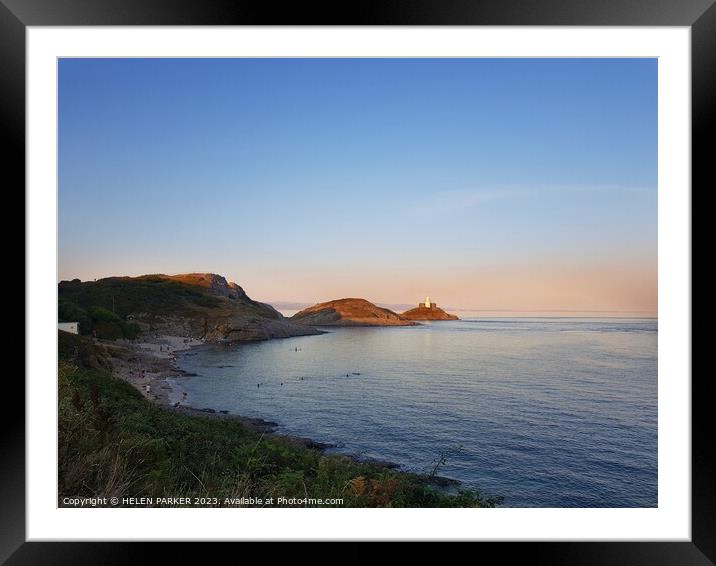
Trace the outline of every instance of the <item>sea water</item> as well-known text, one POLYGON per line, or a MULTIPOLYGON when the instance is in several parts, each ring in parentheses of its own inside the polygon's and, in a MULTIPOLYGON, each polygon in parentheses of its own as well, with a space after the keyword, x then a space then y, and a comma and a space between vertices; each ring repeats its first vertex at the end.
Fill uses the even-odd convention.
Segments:
POLYGON ((417 327, 331 328, 327 334, 201 349, 180 354, 179 366, 194 375, 177 380, 175 385, 187 394, 187 404, 276 421, 280 433, 293 434, 336 445, 333 451, 399 463, 405 470, 436 473, 459 480, 463 487, 504 497, 504 507, 657 507, 657 323, 656 319, 476 318, 457 321, 427 322, 417 327))

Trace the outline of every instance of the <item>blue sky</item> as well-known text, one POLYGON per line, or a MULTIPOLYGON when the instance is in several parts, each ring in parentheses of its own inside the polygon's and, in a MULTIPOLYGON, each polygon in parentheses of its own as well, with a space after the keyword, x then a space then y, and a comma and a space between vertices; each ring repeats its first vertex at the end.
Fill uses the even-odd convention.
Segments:
POLYGON ((356 295, 382 302, 414 303, 428 292, 444 304, 480 308, 656 311, 657 149, 657 60, 643 59, 61 59, 59 65, 59 113, 60 279, 163 272, 212 271, 224 274, 261 300, 311 302, 356 295), (533 289, 525 289, 525 278, 533 280, 533 289))

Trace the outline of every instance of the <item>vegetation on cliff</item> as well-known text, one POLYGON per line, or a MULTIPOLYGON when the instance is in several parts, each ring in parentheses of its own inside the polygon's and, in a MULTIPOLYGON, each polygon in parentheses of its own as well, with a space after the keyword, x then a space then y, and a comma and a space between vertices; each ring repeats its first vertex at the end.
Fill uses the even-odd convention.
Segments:
POLYGON ((58 303, 58 321, 68 321, 79 322, 79 330, 81 334, 88 334, 92 332, 99 338, 108 339, 128 338, 133 339, 137 337, 141 330, 138 324, 124 320, 112 311, 96 305, 83 308, 70 300, 61 297, 58 303))

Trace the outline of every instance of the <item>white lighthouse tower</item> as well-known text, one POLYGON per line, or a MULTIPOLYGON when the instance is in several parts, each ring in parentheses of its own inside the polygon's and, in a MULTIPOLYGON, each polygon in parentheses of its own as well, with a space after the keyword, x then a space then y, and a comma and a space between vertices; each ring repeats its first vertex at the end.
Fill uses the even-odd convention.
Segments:
POLYGON ((425 308, 431 308, 432 303, 431 302, 429 296, 426 296, 425 302, 424 305, 425 308))

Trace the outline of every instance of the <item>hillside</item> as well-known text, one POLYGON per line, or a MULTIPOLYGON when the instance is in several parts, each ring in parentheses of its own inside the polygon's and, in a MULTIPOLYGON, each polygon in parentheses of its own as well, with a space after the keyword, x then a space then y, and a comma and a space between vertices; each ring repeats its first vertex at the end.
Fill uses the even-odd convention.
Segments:
POLYGON ((357 298, 344 298, 314 305, 300 311, 290 318, 294 321, 314 326, 412 326, 418 323, 407 320, 391 310, 379 307, 365 299, 357 298))
POLYGON ((194 337, 214 341, 262 340, 272 338, 314 334, 319 333, 315 329, 291 322, 269 305, 251 299, 240 286, 219 275, 206 273, 193 273, 178 275, 153 274, 136 277, 113 277, 84 282, 77 280, 59 282, 58 286, 59 320, 80 321, 80 332, 86 334, 94 330, 103 338, 134 337, 139 330, 194 337))

